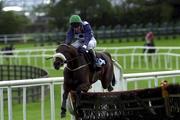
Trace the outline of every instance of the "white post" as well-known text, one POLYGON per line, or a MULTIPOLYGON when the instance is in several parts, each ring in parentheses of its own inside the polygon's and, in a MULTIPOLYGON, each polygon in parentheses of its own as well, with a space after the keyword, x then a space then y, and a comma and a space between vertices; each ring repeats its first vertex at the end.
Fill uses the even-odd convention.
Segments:
POLYGON ((158 87, 158 77, 156 75, 154 80, 155 80, 154 84, 155 82, 155 87, 158 87))
POLYGON ((23 120, 26 120, 26 87, 23 87, 23 120))
POLYGON ((176 69, 179 69, 179 60, 178 57, 180 56, 176 56, 176 69))
POLYGON ((43 84, 41 87, 41 120, 44 120, 44 100, 45 94, 44 91, 45 93, 44 89, 45 91, 45 86, 43 84))
POLYGON ((134 83, 134 86, 135 90, 138 89, 138 84, 136 80, 134 83))
POLYGON ((149 57, 146 51, 144 54, 144 58, 146 66, 146 69, 150 68, 149 67, 149 66, 148 63, 149 65, 148 61, 148 57, 149 57))
POLYGON ((51 106, 51 120, 55 120, 55 106, 54 93, 54 84, 52 83, 50 83, 50 100, 51 104, 50 102, 51 106))
POLYGON ((160 70, 161 67, 161 55, 158 55, 158 64, 160 70))
POLYGON ((4 120, 4 103, 3 98, 4 100, 3 95, 3 88, 0 88, 0 119, 3 120, 4 120))
POLYGON ((8 120, 13 120, 12 106, 12 88, 10 86, 6 89, 8 89, 8 120))
POLYGON ((126 55, 124 55, 123 58, 123 67, 125 70, 127 66, 126 63, 126 55))
POLYGON ((4 43, 7 44, 7 35, 4 35, 4 43))
POLYGON ((164 57, 165 69, 169 68, 168 67, 168 64, 167 55, 164 55, 164 57))
POLYGON ((141 58, 143 56, 139 55, 138 57, 138 61, 139 69, 143 68, 142 67, 142 63, 141 58))
POLYGON ((151 80, 148 80, 148 88, 151 88, 151 80))
POLYGON ((134 53, 136 52, 136 48, 134 48, 131 56, 131 66, 132 70, 134 67, 134 53))

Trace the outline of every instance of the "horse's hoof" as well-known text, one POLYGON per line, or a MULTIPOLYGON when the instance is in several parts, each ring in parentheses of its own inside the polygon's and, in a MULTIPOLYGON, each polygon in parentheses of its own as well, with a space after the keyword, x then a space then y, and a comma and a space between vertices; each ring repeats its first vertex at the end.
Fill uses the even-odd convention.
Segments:
POLYGON ((109 92, 113 91, 113 87, 111 86, 109 86, 108 89, 109 92))

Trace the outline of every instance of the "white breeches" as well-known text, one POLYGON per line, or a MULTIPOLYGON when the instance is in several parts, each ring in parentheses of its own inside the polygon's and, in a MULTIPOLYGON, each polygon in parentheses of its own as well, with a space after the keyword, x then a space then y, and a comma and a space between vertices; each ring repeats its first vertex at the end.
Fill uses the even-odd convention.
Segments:
MULTIPOLYGON (((88 44, 87 48, 88 50, 93 49, 95 48, 97 43, 95 38, 93 37, 92 37, 88 44)), ((73 44, 72 42, 72 46, 76 47, 74 48, 79 48, 81 46, 85 44, 79 40, 76 40, 73 44)))

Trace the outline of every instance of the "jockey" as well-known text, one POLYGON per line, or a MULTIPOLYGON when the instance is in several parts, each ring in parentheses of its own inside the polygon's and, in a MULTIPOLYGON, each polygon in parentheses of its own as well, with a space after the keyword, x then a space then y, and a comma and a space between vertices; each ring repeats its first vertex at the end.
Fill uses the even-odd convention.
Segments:
POLYGON ((87 21, 82 21, 79 15, 72 15, 69 20, 70 26, 69 30, 68 30, 65 42, 65 44, 70 44, 76 48, 77 48, 80 53, 85 53, 85 55, 88 51, 90 58, 90 59, 93 65, 93 70, 96 70, 97 67, 101 67, 101 65, 96 62, 96 55, 94 49, 95 48, 97 43, 93 33, 93 31, 90 25, 87 21), (72 41, 75 40, 74 42, 72 41))

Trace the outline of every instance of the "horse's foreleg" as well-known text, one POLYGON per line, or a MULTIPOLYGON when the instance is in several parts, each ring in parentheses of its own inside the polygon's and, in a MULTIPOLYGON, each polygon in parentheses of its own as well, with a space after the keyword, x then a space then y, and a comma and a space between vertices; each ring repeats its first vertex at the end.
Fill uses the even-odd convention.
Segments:
POLYGON ((77 98, 76 106, 79 107, 80 103, 81 95, 82 90, 83 92, 87 92, 91 87, 92 86, 88 83, 84 83, 80 85, 79 85, 76 90, 77 98))
POLYGON ((65 117, 66 115, 66 103, 68 95, 68 92, 65 91, 63 94, 63 97, 61 109, 61 118, 65 117))
POLYGON ((77 86, 76 93, 76 107, 78 108, 80 104, 81 94, 81 90, 80 85, 78 88, 77 86))

